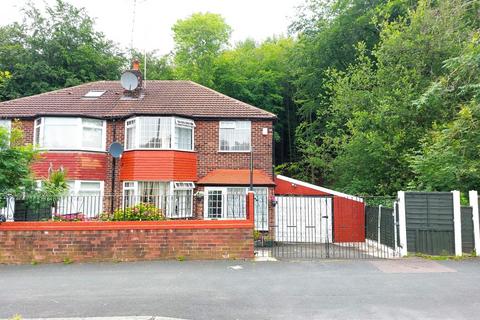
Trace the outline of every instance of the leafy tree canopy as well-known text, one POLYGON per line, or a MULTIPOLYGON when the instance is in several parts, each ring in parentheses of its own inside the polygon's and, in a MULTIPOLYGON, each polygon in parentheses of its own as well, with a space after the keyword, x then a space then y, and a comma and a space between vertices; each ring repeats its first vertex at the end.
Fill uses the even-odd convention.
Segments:
POLYGON ((20 24, 16 23, 0 27, 0 70, 9 71, 12 75, 0 93, 0 101, 30 95, 96 80, 111 79, 118 79, 121 68, 125 65, 125 60, 118 48, 101 33, 94 30, 94 21, 87 14, 84 9, 75 7, 62 0, 57 0, 53 6, 49 7, 43 12, 30 3, 24 10, 24 21, 20 24))
POLYGON ((231 31, 231 29, 220 15, 206 12, 208 13, 194 13, 189 18, 177 21, 172 30, 174 34, 175 48, 175 54, 174 59, 176 76, 181 79, 188 79, 210 87, 213 85, 213 77, 214 63, 215 59, 221 51, 228 43, 231 31))

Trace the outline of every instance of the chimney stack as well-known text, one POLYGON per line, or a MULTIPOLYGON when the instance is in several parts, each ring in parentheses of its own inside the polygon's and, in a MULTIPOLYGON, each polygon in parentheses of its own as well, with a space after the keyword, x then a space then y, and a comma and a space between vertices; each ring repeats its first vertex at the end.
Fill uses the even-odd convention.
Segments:
POLYGON ((138 59, 134 59, 136 60, 133 60, 132 67, 133 70, 139 71, 140 64, 138 59))

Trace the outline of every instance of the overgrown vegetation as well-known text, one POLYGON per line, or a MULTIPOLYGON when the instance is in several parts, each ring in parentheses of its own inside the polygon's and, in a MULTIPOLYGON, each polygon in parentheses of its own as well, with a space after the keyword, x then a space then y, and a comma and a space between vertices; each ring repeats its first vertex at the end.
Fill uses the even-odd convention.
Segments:
POLYGON ((30 170, 30 166, 37 157, 38 153, 31 144, 23 145, 23 132, 17 122, 13 122, 10 132, 6 128, 0 127, 0 196, 1 194, 0 201, 4 201, 3 195, 11 194, 14 195, 18 194, 28 188, 33 188, 34 181, 30 170))
MULTIPOLYGON (((445 1, 423 0, 306 0, 292 23, 289 36, 274 36, 260 43, 247 39, 232 46, 229 41, 232 30, 220 15, 208 13, 196 13, 177 22, 173 27, 175 47, 172 53, 164 56, 148 53, 149 79, 190 79, 278 115, 275 127, 275 162, 277 172, 347 192, 362 195, 391 196, 401 189, 433 190, 476 189, 480 183, 479 95, 479 0, 455 0, 445 1)), ((63 1, 57 0, 56 4, 43 12, 30 5, 25 9, 25 22, 0 27, 0 99, 4 100, 34 94, 98 79, 117 79, 120 69, 127 65, 126 54, 94 29, 93 21, 83 9, 78 9, 63 1)))

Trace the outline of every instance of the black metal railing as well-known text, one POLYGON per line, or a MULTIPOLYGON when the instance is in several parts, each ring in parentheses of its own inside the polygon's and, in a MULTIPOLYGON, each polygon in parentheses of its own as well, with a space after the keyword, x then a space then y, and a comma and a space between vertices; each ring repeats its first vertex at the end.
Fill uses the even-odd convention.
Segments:
POLYGON ((202 210, 204 202, 203 197, 195 197, 190 190, 190 194, 171 195, 71 195, 53 198, 49 197, 39 196, 3 197, 5 199, 0 206, 0 215, 7 221, 141 221, 158 221, 170 219, 246 219, 246 196, 242 194, 224 194, 213 202, 206 198, 207 210, 202 210))

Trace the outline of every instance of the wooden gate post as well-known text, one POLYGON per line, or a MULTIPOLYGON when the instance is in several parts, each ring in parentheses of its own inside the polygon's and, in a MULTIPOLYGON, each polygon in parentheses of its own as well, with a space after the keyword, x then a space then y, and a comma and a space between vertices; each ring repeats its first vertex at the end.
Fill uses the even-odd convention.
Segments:
POLYGON ((406 212, 405 193, 404 191, 400 191, 398 192, 399 214, 399 219, 400 245, 399 243, 400 249, 400 256, 402 257, 407 255, 407 242, 406 221, 406 212))
POLYGON ((455 255, 457 256, 461 256, 462 254, 462 247, 461 224, 461 208, 460 195, 460 191, 454 190, 456 191, 452 191, 453 197, 453 205, 454 227, 454 235, 455 251, 455 255))
POLYGON ((479 192, 475 191, 471 190, 470 192, 469 190, 469 203, 472 208, 472 216, 474 232, 474 243, 475 253, 478 257, 480 249, 480 233, 479 214, 478 193, 479 192))

